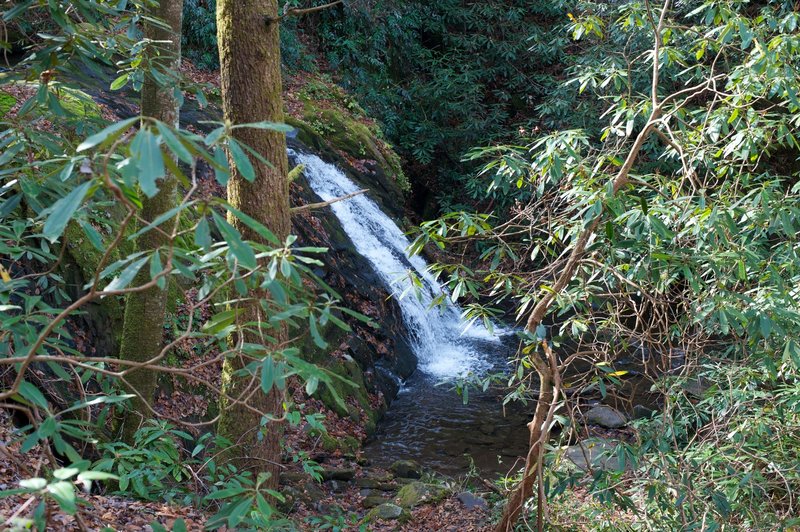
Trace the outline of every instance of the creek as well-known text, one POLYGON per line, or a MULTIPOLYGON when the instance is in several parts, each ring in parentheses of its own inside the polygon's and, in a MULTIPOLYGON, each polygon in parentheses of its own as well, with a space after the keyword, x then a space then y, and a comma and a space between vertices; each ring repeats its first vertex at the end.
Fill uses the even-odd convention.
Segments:
MULTIPOLYGON (((331 208, 359 254, 365 257, 387 289, 398 300, 410 345, 418 361, 417 371, 400 386, 400 391, 365 450, 367 458, 376 465, 387 466, 398 459, 414 459, 426 467, 446 474, 457 475, 467 472, 471 460, 483 474, 506 473, 527 450, 526 414, 517 407, 503 410, 501 393, 491 388, 485 391, 471 391, 467 405, 455 390, 456 383, 463 377, 504 371, 516 343, 514 336, 496 328, 493 335, 481 324, 468 324, 462 316, 462 310, 447 297, 437 301, 447 291, 428 270, 428 265, 421 256, 408 256, 409 241, 398 225, 366 193, 332 204, 331 208)), ((335 166, 312 154, 291 150, 291 157, 304 166, 304 174, 314 192, 325 202, 359 191, 360 187, 335 166)))

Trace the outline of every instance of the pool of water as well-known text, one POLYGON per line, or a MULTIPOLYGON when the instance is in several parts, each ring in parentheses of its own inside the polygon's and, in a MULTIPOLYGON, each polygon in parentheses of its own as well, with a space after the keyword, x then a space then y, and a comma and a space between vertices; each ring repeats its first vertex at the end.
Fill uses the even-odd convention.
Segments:
MULTIPOLYGON (((407 380, 378 427, 375 435, 365 446, 366 457, 375 465, 387 467, 397 460, 415 460, 426 468, 451 476, 465 475, 473 464, 485 479, 507 473, 520 467, 528 448, 528 430, 526 425, 535 406, 530 403, 526 406, 514 402, 503 408, 503 391, 492 387, 485 391, 470 389, 467 405, 455 389, 456 382, 452 379, 443 381, 422 371, 418 371, 407 380)), ((492 371, 502 371, 516 343, 512 336, 501 343, 483 342, 474 346, 485 353, 486 359, 493 362, 492 371)))

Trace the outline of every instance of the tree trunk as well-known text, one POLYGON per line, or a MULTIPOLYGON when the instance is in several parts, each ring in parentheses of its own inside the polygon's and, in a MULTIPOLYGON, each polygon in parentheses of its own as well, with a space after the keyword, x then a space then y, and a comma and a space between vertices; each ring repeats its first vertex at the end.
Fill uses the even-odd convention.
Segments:
MULTIPOLYGON (((220 58, 221 88, 225 120, 234 125, 262 121, 282 122, 283 118, 278 13, 277 0, 217 0, 218 39, 220 58)), ((236 208, 264 224, 283 242, 291 230, 286 139, 284 134, 267 130, 240 128, 233 131, 236 140, 250 147, 272 163, 272 167, 251 157, 257 175, 252 183, 242 177, 229 156, 232 171, 228 186, 228 200, 236 208)), ((222 397, 218 432, 235 443, 228 455, 240 469, 247 468, 270 473, 269 488, 277 485, 279 469, 281 425, 271 420, 264 428, 264 436, 260 439, 261 416, 241 403, 222 397)), ((246 400, 249 405, 265 413, 274 413, 278 418, 282 412, 282 394, 275 386, 267 396, 263 394, 256 383, 244 378, 232 378, 232 374, 243 367, 249 361, 243 354, 226 359, 223 371, 223 391, 230 398, 246 400)), ((267 322, 256 293, 238 317, 240 323, 267 322)), ((247 240, 262 241, 260 236, 230 215, 230 221, 247 240)), ((234 338, 235 342, 265 343, 259 334, 244 332, 244 338, 234 338)), ((286 339, 285 331, 278 331, 276 337, 279 342, 286 339)))
MULTIPOLYGON (((147 290, 130 294, 126 302, 120 354, 121 359, 137 362, 146 362, 161 352, 168 290, 155 286, 147 290)), ((145 36, 158 42, 159 58, 167 69, 177 72, 181 59, 181 36, 183 0, 162 0, 159 6, 152 10, 151 16, 165 22, 169 28, 154 24, 145 24, 145 36)), ((144 421, 149 418, 147 405, 153 402, 157 375, 145 367, 131 372, 127 377, 128 384, 141 396, 134 398, 131 409, 126 415, 123 425, 123 440, 132 444, 134 434, 144 421)), ((145 80, 142 89, 141 114, 177 126, 179 119, 179 103, 172 85, 161 85, 149 75, 145 80)), ((158 194, 152 198, 144 198, 141 215, 144 220, 151 221, 175 206, 176 182, 173 176, 167 175, 161 181, 158 194)), ((168 243, 167 236, 160 231, 152 230, 141 235, 136 242, 140 251, 155 250, 168 243)), ((146 266, 137 278, 137 285, 150 281, 146 266)))
MULTIPOLYGON (((549 363, 545 361, 535 352, 531 358, 539 377, 540 389, 536 409, 532 421, 528 423, 529 433, 529 448, 524 467, 522 480, 511 495, 504 508, 503 514, 495 529, 495 532, 511 532, 527 500, 533 493, 534 482, 537 477, 539 458, 542 448, 542 444, 547 440, 547 432, 544 428, 554 397, 553 388, 553 372, 549 363)), ((540 514, 543 503, 540 496, 539 504, 540 514)), ((540 515, 539 524, 540 531, 542 523, 540 515)), ((553 356, 550 352, 546 351, 548 355, 553 356)))

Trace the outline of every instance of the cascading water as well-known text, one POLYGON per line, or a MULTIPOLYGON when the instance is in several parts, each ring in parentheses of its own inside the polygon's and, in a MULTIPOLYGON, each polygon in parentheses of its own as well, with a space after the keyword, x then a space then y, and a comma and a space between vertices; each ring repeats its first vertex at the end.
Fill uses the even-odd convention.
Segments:
MULTIPOLYGON (((374 440, 366 448, 367 455, 375 464, 387 466, 397 459, 414 459, 442 472, 461 474, 468 462, 463 455, 469 455, 482 471, 502 471, 504 466, 498 467, 498 457, 510 464, 527 449, 523 416, 504 417, 499 395, 491 391, 471 394, 467 406, 453 390, 452 380, 470 373, 482 374, 494 367, 503 367, 507 360, 507 347, 481 325, 467 325, 459 307, 448 300, 442 305, 434 306, 433 301, 445 291, 429 271, 426 262, 419 256, 409 257, 406 250, 410 244, 402 230, 365 193, 330 205, 358 252, 371 263, 375 271, 394 295, 406 294, 398 300, 412 348, 418 360, 418 370, 404 385, 380 424, 374 440), (421 282, 416 290, 409 290, 412 281, 409 271, 421 282)), ((358 191, 359 187, 338 168, 312 154, 290 151, 290 155, 305 168, 304 173, 312 189, 326 202, 358 191)))
MULTIPOLYGON (((398 300, 421 371, 435 378, 446 379, 488 369, 489 364, 484 355, 471 345, 471 340, 497 341, 482 325, 468 325, 462 318, 460 309, 446 298, 443 305, 433 306, 434 299, 445 291, 428 270, 428 266, 420 256, 408 256, 406 249, 411 244, 399 227, 366 195, 361 195, 335 203, 331 207, 359 253, 368 259, 394 296, 405 294, 398 300), (417 289, 411 289, 412 282, 409 270, 421 281, 417 289)), ((357 192, 360 188, 337 167, 312 154, 292 152, 297 161, 305 167, 304 173, 314 192, 326 201, 357 192)))

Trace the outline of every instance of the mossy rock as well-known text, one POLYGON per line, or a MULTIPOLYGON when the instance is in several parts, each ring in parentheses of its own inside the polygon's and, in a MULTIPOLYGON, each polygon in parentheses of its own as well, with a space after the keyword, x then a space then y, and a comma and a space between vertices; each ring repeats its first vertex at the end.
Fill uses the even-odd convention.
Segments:
POLYGON ((337 360, 325 365, 325 369, 342 378, 333 377, 330 383, 319 387, 316 395, 324 404, 333 410, 341 417, 359 417, 358 412, 351 411, 347 404, 347 399, 353 397, 364 410, 369 412, 371 408, 364 380, 363 371, 356 361, 348 357, 344 360, 337 360), (336 400, 337 395, 342 402, 336 400))
POLYGON ((441 501, 447 496, 447 490, 440 486, 418 482, 413 482, 402 487, 395 498, 395 503, 404 508, 410 509, 423 504, 434 503, 441 501))
POLYGON ((383 140, 383 133, 378 126, 365 123, 361 113, 355 113, 335 99, 326 99, 324 104, 305 94, 303 98, 303 107, 302 120, 291 118, 286 121, 298 130, 298 139, 310 147, 321 149, 326 144, 358 160, 374 160, 395 185, 400 193, 409 191, 410 185, 403 171, 400 158, 388 143, 383 140))
POLYGON ((344 454, 355 454, 359 449, 361 445, 359 440, 351 436, 346 436, 339 438, 334 437, 326 433, 322 433, 320 436, 322 448, 326 451, 332 453, 340 450, 344 454))
POLYGON ((390 467, 390 471, 398 478, 406 478, 419 479, 422 475, 422 468, 418 463, 412 460, 397 460, 390 467))
POLYGON ((383 520, 387 521, 394 520, 399 520, 400 522, 404 522, 410 519, 410 514, 403 508, 391 503, 384 503, 374 508, 367 514, 366 519, 369 522, 373 522, 377 520, 383 520))

